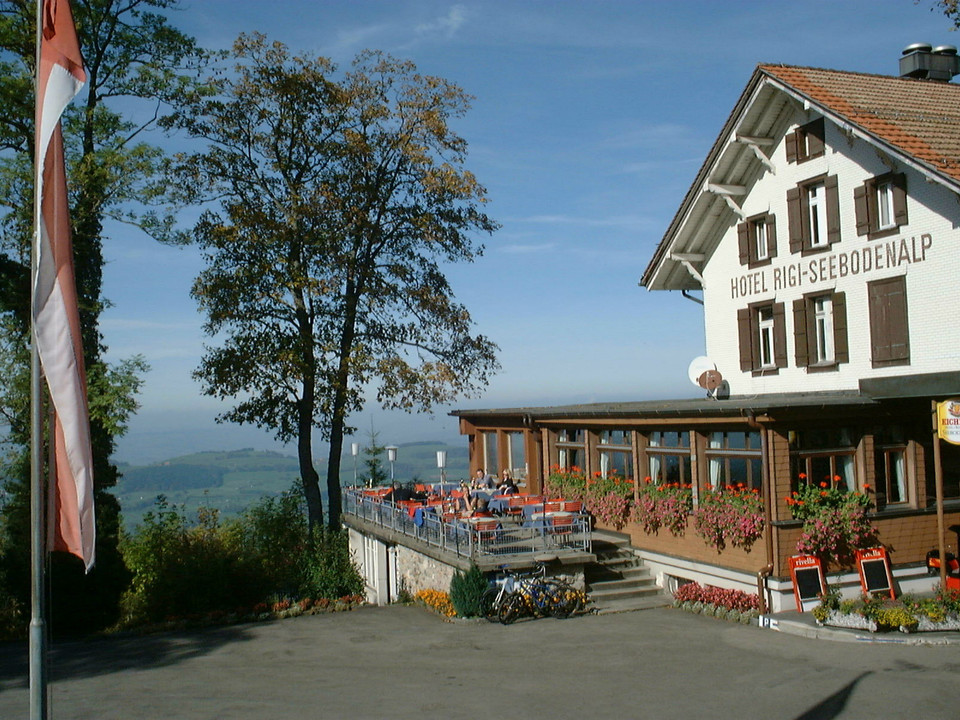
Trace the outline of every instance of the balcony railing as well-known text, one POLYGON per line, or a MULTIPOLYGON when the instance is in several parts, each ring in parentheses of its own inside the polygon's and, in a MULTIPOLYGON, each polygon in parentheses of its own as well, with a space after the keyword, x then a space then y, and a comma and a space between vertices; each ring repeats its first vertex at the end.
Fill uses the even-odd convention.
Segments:
POLYGON ((578 513, 568 518, 569 524, 553 525, 548 518, 524 521, 519 518, 501 517, 470 521, 461 519, 444 521, 441 516, 425 508, 413 509, 366 495, 361 489, 345 488, 343 492, 343 514, 354 516, 374 525, 414 539, 443 551, 452 553, 460 557, 478 559, 509 555, 539 554, 548 551, 568 550, 589 553, 591 549, 590 516, 578 513))

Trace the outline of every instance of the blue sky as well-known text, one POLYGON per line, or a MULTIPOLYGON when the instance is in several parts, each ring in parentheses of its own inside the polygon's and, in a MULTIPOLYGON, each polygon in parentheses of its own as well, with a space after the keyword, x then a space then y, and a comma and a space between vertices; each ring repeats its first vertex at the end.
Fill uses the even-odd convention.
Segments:
MULTIPOLYGON (((299 52, 330 57, 344 68, 361 49, 377 49, 415 62, 420 72, 450 79, 476 98, 471 111, 454 126, 470 145, 467 165, 489 192, 487 211, 503 228, 484 240, 486 254, 473 264, 448 268, 458 299, 470 308, 478 329, 499 344, 502 369, 483 394, 423 416, 380 412, 372 402, 354 421, 365 443, 372 425, 384 444, 437 439, 457 442, 457 424, 448 414, 451 408, 498 407, 696 396, 701 392, 686 379, 689 360, 704 352, 701 308, 676 293, 650 293, 636 283, 756 64, 763 62, 813 66, 895 75, 900 51, 909 43, 960 44, 960 38, 929 0, 859 0, 843 2, 679 2, 360 0, 321 3, 314 0, 186 0, 172 21, 206 47, 226 48, 240 32, 259 31, 299 52)), ((203 396, 191 375, 202 353, 201 318, 187 293, 201 265, 196 251, 160 246, 126 228, 116 228, 106 245, 104 293, 114 303, 101 320, 111 359, 142 353, 153 369, 146 377, 141 410, 118 449, 117 458, 141 463, 201 449, 278 448, 268 433, 213 423, 224 405, 203 396)))

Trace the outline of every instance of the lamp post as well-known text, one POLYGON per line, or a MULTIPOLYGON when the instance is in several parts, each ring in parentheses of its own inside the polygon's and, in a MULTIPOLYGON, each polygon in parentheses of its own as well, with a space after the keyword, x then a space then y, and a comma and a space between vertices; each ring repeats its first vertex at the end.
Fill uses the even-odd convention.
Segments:
POLYGON ((447 451, 441 450, 436 452, 437 460, 437 466, 439 470, 440 486, 440 495, 443 496, 443 485, 445 478, 446 452, 447 451))
POLYGON ((397 457, 397 453, 398 449, 396 446, 387 446, 386 448, 390 465, 391 483, 394 481, 394 465, 397 457))
POLYGON ((354 486, 357 487, 358 485, 357 458, 359 454, 360 444, 354 441, 351 445, 351 453, 353 457, 354 471, 354 486))

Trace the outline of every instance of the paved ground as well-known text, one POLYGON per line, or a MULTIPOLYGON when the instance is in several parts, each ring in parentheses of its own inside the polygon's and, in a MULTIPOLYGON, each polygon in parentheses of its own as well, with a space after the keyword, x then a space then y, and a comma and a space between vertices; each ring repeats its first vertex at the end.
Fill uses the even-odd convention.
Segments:
MULTIPOLYGON (((262 720, 281 718, 407 719, 566 718, 748 719, 759 718, 934 719, 960 717, 960 647, 853 642, 832 642, 726 623, 666 608, 610 615, 520 622, 508 627, 472 621, 446 622, 417 607, 388 607, 199 631, 55 645, 52 664, 52 719, 143 720, 179 719, 262 720)), ((0 645, 0 719, 28 718, 25 645, 0 645)))

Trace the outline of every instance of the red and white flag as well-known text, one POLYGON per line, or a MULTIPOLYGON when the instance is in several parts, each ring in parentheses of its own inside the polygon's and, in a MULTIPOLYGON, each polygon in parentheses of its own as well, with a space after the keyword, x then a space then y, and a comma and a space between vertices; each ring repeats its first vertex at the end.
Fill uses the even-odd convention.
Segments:
POLYGON ((38 191, 41 201, 37 232, 37 266, 34 279, 33 314, 35 339, 56 416, 54 438, 56 465, 56 484, 52 514, 54 549, 67 551, 80 557, 89 571, 94 562, 95 535, 92 458, 83 356, 69 219, 64 150, 60 119, 65 108, 84 85, 86 79, 74 23, 68 0, 43 0, 40 60, 37 78, 36 157, 42 169, 38 191))

